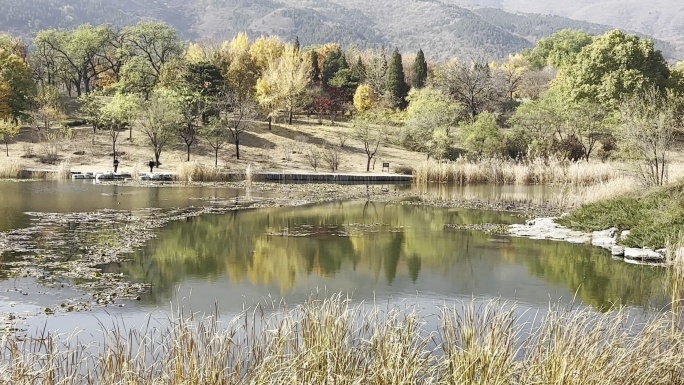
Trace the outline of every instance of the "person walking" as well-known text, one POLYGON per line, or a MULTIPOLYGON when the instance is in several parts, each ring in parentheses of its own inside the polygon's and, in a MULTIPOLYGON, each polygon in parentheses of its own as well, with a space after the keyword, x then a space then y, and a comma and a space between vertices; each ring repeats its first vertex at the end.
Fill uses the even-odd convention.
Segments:
POLYGON ((150 173, 154 172, 153 171, 153 167, 155 166, 155 162, 154 160, 150 160, 148 163, 148 165, 150 168, 150 173))
POLYGON ((119 160, 115 158, 113 162, 114 173, 117 173, 117 171, 119 164, 119 160))

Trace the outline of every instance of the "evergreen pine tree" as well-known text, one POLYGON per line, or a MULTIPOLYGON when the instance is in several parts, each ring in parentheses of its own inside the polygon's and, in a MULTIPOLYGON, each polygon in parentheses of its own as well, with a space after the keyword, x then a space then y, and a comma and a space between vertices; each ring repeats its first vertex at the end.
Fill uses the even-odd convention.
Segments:
POLYGON ((362 83, 365 79, 365 75, 366 69, 361 57, 360 55, 355 65, 353 66, 352 71, 355 77, 362 83))
POLYGON ((412 68, 412 86, 415 88, 423 88, 426 82, 428 74, 428 70, 427 63, 424 56, 422 49, 420 49, 417 54, 412 68))
POLYGON ((319 64, 318 59, 318 55, 316 51, 314 50, 313 49, 310 53, 311 73, 311 80, 314 82, 320 82, 321 80, 321 76, 319 64))
POLYGON ((389 64, 387 78, 387 84, 386 89, 388 96, 390 96, 395 107, 405 108, 406 104, 406 98, 409 88, 407 84, 406 84, 401 55, 396 47, 389 64))
POLYGON ((323 68, 322 79, 325 84, 328 84, 329 80, 333 78, 338 71, 344 69, 348 69, 348 64, 346 60, 345 55, 340 51, 332 51, 325 59, 323 68))

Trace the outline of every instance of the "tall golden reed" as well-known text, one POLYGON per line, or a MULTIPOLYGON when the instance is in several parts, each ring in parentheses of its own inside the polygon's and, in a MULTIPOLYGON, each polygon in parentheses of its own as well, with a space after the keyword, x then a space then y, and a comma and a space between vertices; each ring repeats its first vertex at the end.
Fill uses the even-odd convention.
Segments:
POLYGON ((0 383, 21 385, 92 384, 363 384, 471 384, 494 385, 541 384, 565 385, 642 384, 667 385, 684 383, 684 335, 680 324, 673 327, 670 313, 660 313, 644 320, 620 309, 604 314, 581 308, 553 307, 545 314, 533 314, 504 303, 495 302, 459 304, 433 315, 421 314, 411 307, 387 307, 365 304, 353 305, 342 295, 338 294, 326 299, 313 298, 292 310, 283 309, 266 315, 260 307, 225 324, 215 317, 200 319, 178 316, 170 320, 167 327, 151 326, 135 329, 103 327, 100 345, 87 345, 76 339, 43 336, 22 339, 12 335, 4 336, 0 342, 0 383))
POLYGON ((478 161, 459 160, 454 162, 440 162, 432 161, 426 162, 415 168, 415 182, 422 183, 433 182, 462 184, 516 184, 523 185, 546 184, 568 184, 576 186, 587 186, 607 182, 623 174, 620 170, 607 163, 570 162, 553 159, 545 161, 541 159, 524 162, 517 162, 499 159, 482 159, 478 161))

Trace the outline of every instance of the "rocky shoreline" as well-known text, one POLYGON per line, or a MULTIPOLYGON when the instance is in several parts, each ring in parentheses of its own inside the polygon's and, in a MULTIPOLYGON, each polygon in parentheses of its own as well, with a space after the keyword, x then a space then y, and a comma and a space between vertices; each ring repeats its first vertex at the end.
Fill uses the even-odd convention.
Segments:
POLYGON ((620 235, 615 227, 601 231, 597 231, 590 233, 572 230, 555 222, 558 217, 543 217, 529 220, 524 224, 513 224, 508 227, 508 235, 532 239, 562 241, 579 244, 588 244, 608 250, 614 258, 623 260, 628 263, 661 266, 667 264, 667 249, 654 250, 647 248, 631 248, 618 245, 618 241, 629 235, 629 231, 623 231, 620 235))

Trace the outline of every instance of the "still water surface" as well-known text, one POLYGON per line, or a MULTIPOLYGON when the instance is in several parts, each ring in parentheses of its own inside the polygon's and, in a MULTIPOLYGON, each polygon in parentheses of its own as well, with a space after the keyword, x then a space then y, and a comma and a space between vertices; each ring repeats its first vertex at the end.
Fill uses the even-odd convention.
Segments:
MULTIPOLYGON (((273 208, 239 211, 223 215, 209 215, 171 223, 120 267, 120 271, 133 280, 153 284, 148 292, 122 309, 108 308, 108 314, 139 317, 157 309, 169 309, 170 304, 187 307, 195 311, 212 311, 216 305, 223 312, 234 314, 250 304, 284 300, 291 305, 302 302, 315 290, 350 292, 355 300, 393 302, 405 299, 420 302, 444 303, 475 298, 499 298, 520 303, 532 309, 547 309, 550 302, 579 303, 603 310, 613 305, 626 305, 638 308, 658 308, 667 304, 667 294, 663 291, 664 271, 656 268, 629 265, 612 259, 605 251, 587 246, 489 235, 481 232, 455 229, 453 225, 488 223, 520 223, 522 219, 512 214, 491 211, 439 208, 402 203, 378 203, 354 201, 323 204, 292 208, 273 208)), ((57 212, 92 211, 103 209, 133 210, 148 207, 183 207, 212 203, 205 197, 229 198, 244 193, 235 189, 208 187, 179 188, 96 185, 88 183, 24 182, 0 182, 0 232, 27 225, 29 219, 22 213, 33 211, 57 212)), ((523 190, 516 187, 513 192, 496 187, 450 188, 446 194, 442 186, 437 195, 481 194, 485 199, 497 199, 512 193, 525 199, 523 190)), ((70 323, 82 325, 84 314, 63 315, 70 323)), ((527 189, 529 197, 553 193, 546 189, 527 189)))

